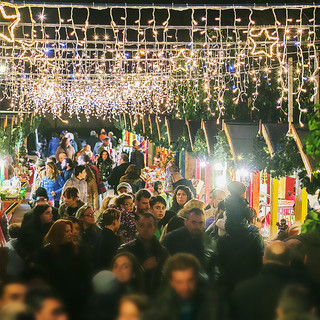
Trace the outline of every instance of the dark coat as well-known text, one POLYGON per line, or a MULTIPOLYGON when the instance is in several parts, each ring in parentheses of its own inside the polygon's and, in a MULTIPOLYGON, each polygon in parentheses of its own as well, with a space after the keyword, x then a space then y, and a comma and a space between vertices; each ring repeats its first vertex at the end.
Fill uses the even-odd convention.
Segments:
POLYGON ((233 235, 226 235, 218 239, 217 242, 219 264, 219 268, 221 273, 221 279, 226 286, 231 290, 232 290, 235 285, 242 281, 258 274, 262 266, 262 260, 264 252, 264 244, 262 236, 259 234, 250 232, 248 228, 246 228, 233 235))
POLYGON ((64 182, 65 182, 71 178, 73 174, 73 169, 69 169, 71 170, 62 170, 61 175, 62 179, 63 177, 64 182))
POLYGON ((176 182, 175 182, 171 185, 173 185, 173 190, 175 190, 178 186, 183 185, 189 187, 195 198, 196 196, 196 191, 194 187, 193 186, 191 181, 184 178, 180 180, 176 182))
POLYGON ((104 182, 107 181, 112 171, 112 161, 107 159, 105 160, 103 160, 99 158, 97 162, 97 167, 99 171, 100 176, 100 180, 104 182))
POLYGON ((91 225, 91 226, 84 230, 82 238, 83 242, 83 243, 90 251, 91 252, 93 251, 96 245, 98 238, 101 233, 102 230, 96 225, 91 225))
MULTIPOLYGON (((32 219, 32 216, 34 209, 33 207, 32 209, 28 211, 24 214, 23 219, 21 225, 21 226, 23 225, 32 219)), ((59 219, 60 219, 58 212, 58 209, 54 207, 51 207, 52 211, 53 218, 51 219, 54 221, 55 221, 59 219)))
POLYGON ((86 138, 86 143, 90 145, 91 149, 92 153, 93 152, 95 145, 98 141, 100 141, 100 139, 99 139, 95 136, 90 136, 87 140, 86 138))
POLYGON ((205 282, 200 282, 197 287, 196 293, 192 299, 187 301, 180 299, 174 290, 169 286, 162 288, 154 302, 151 310, 147 314, 146 319, 168 320, 166 319, 175 320, 189 319, 196 320, 224 320, 229 319, 226 305, 222 294, 216 289, 208 287, 205 282))
POLYGON ((116 188, 119 183, 120 179, 125 173, 125 172, 130 165, 130 163, 123 163, 118 166, 114 168, 111 174, 108 179, 108 183, 112 186, 116 188))
POLYGON ((98 236, 95 248, 94 257, 94 264, 97 271, 109 269, 113 258, 116 254, 119 247, 121 243, 121 238, 108 228, 104 228, 98 236))
POLYGON ((128 243, 123 245, 119 248, 119 252, 123 252, 123 251, 132 253, 137 259, 142 266, 145 261, 151 257, 155 257, 157 261, 158 265, 153 269, 144 272, 146 286, 148 294, 154 294, 159 287, 162 281, 162 269, 165 262, 169 255, 167 250, 162 246, 158 240, 154 237, 150 248, 146 248, 142 240, 138 236, 138 238, 128 243))
POLYGON ((178 253, 188 253, 194 255, 200 262, 203 269, 208 276, 212 279, 217 279, 218 275, 218 270, 217 251, 216 244, 209 236, 204 233, 201 237, 197 239, 193 239, 190 234, 186 227, 182 227, 169 233, 164 237, 162 244, 168 250, 171 255, 178 253))
POLYGON ((245 281, 237 285, 233 293, 233 309, 235 312, 235 319, 240 320, 272 320, 276 319, 276 309, 279 297, 284 287, 290 283, 290 272, 288 268, 277 264, 265 264, 262 268, 258 276, 245 281))
POLYGON ((145 167, 144 158, 142 152, 135 148, 132 152, 131 155, 131 164, 132 164, 136 165, 139 169, 143 169, 145 167))

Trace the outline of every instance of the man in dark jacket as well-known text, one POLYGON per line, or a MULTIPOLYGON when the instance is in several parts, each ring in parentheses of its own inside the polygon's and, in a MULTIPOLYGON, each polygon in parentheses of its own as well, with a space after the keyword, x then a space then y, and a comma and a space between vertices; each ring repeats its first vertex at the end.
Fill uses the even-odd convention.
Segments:
POLYGON ((120 224, 120 216, 121 214, 119 210, 111 208, 102 213, 102 223, 104 227, 97 240, 94 257, 95 257, 95 267, 96 271, 104 270, 109 269, 111 263, 113 258, 116 254, 119 247, 121 243, 120 237, 115 233, 118 231, 120 224))
POLYGON ((120 247, 119 251, 131 252, 138 260, 145 271, 145 277, 148 294, 154 294, 160 286, 162 278, 162 268, 168 256, 168 252, 159 242, 154 235, 157 230, 157 222, 155 217, 149 213, 141 213, 136 225, 138 233, 138 237, 134 240, 120 247))
POLYGON ((119 183, 120 179, 125 173, 125 172, 129 166, 130 165, 128 155, 124 153, 122 153, 120 159, 120 164, 116 167, 113 170, 111 174, 108 179, 108 183, 115 188, 116 188, 119 183))
POLYGON ((87 144, 89 144, 91 148, 92 153, 93 152, 95 145, 98 141, 100 141, 100 139, 98 139, 96 132, 93 129, 90 133, 90 137, 86 140, 87 144))
POLYGON ((259 275, 251 279, 246 280, 237 285, 233 293, 233 298, 235 314, 235 318, 239 320, 245 319, 246 320, 272 320, 276 318, 276 309, 279 297, 284 287, 290 283, 289 256, 289 251, 285 243, 278 241, 273 241, 266 248, 264 258, 264 264, 259 275))
POLYGON ((143 154, 138 148, 139 148, 139 144, 137 140, 133 140, 133 147, 134 149, 131 154, 131 163, 136 165, 139 169, 143 169, 145 166, 143 154))
POLYGON ((185 214, 184 227, 175 230, 165 236, 162 244, 165 246, 171 255, 178 253, 188 253, 194 255, 200 262, 204 272, 212 279, 216 279, 218 272, 217 267, 216 244, 213 239, 204 233, 204 213, 200 208, 195 208, 190 210, 185 214))
POLYGON ((219 292, 215 289, 208 286, 200 277, 200 263, 195 257, 189 254, 179 253, 167 259, 163 272, 168 285, 161 290, 157 298, 154 300, 153 307, 147 314, 146 319, 151 319, 164 320, 168 319, 173 320, 187 319, 202 320, 222 320, 226 319, 226 314, 223 301, 219 292))
POLYGON ((184 178, 183 177, 180 172, 175 172, 172 177, 173 179, 173 190, 175 190, 178 186, 183 185, 189 187, 195 197, 196 197, 196 191, 194 187, 193 186, 191 181, 184 178))
POLYGON ((65 182, 71 178, 73 174, 73 161, 69 158, 64 158, 61 164, 61 170, 62 168, 61 175, 64 181, 65 182))

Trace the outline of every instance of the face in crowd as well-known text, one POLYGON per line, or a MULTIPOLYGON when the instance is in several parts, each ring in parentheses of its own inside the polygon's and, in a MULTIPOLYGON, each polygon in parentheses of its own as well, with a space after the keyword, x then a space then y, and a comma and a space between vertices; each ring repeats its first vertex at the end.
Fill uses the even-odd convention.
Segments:
POLYGON ((114 262, 111 270, 115 275, 117 279, 120 283, 125 283, 123 284, 130 282, 133 278, 134 276, 132 263, 128 257, 124 256, 119 256, 114 262))
POLYGON ((80 219, 81 219, 85 227, 86 226, 87 226, 95 224, 95 214, 92 208, 91 207, 89 208, 85 211, 83 215, 80 219))
POLYGON ((172 271, 171 276, 169 283, 170 285, 181 299, 187 300, 192 298, 196 290, 197 284, 197 277, 193 268, 189 268, 185 270, 178 270, 172 271))
POLYGON ((66 154, 62 152, 62 153, 59 154, 59 161, 62 165, 62 163, 65 157, 66 159, 67 155, 66 154))
POLYGON ((125 199, 123 204, 121 205, 120 206, 120 207, 125 209, 128 212, 133 212, 134 205, 133 204, 133 199, 131 198, 129 199, 125 199))
POLYGON ((67 225, 66 223, 65 228, 64 241, 62 242, 67 243, 72 242, 73 238, 73 232, 71 227, 68 223, 67 225))
POLYGON ((209 203, 211 207, 216 208, 217 208, 220 202, 224 200, 225 200, 226 196, 225 192, 221 190, 217 190, 213 193, 210 193, 209 199, 209 203))
POLYGON ((68 196, 63 196, 63 201, 66 207, 72 207, 70 208, 77 206, 78 204, 79 199, 78 197, 74 198, 70 197, 72 198, 66 197, 68 196))
POLYGON ((148 213, 150 211, 149 198, 142 197, 139 202, 137 199, 135 202, 135 203, 137 210, 137 212, 142 213, 148 213))
POLYGON ((164 204, 157 201, 151 209, 151 213, 159 220, 160 220, 165 216, 166 208, 164 204))
POLYGON ((186 227, 193 238, 197 238, 201 237, 205 229, 205 218, 203 214, 197 214, 193 212, 191 212, 186 218, 184 221, 185 227, 186 227))
POLYGON ((126 187, 122 187, 117 190, 118 195, 125 193, 129 193, 132 191, 130 190, 126 187))
POLYGON ((176 199, 177 203, 181 206, 184 206, 188 199, 187 195, 184 191, 180 189, 180 191, 179 189, 176 195, 176 199))
POLYGON ((52 209, 53 208, 49 207, 40 215, 40 220, 42 225, 52 222, 53 215, 52 213, 52 209))
POLYGON ((35 314, 35 320, 66 320, 69 318, 68 317, 61 302, 58 300, 52 297, 53 298, 48 298, 43 301, 42 304, 41 309, 37 310, 35 314))
POLYGON ((152 239, 157 229, 156 225, 155 224, 154 218, 150 217, 141 217, 138 221, 136 225, 139 236, 144 240, 148 241, 152 239))
POLYGON ((18 282, 16 283, 10 283, 4 286, 2 293, 0 297, 0 308, 10 303, 17 302, 23 302, 27 291, 27 287, 23 284, 18 282))

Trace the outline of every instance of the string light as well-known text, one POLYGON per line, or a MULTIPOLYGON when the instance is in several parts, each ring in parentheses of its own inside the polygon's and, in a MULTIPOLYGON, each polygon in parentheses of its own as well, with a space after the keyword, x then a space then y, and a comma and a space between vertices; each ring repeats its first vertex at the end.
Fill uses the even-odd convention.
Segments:
POLYGON ((320 28, 316 24, 316 11, 320 6, 274 6, 270 8, 256 6, 232 7, 234 12, 233 25, 229 25, 229 19, 224 19, 224 12, 231 9, 223 6, 202 7, 156 6, 149 7, 121 6, 110 7, 102 6, 24 4, 20 6, 0 2, 0 13, 3 19, 0 37, 0 82, 5 96, 11 99, 12 108, 21 111, 35 111, 41 114, 51 113, 59 118, 65 113, 72 115, 85 114, 88 118, 93 115, 113 119, 119 114, 130 113, 135 120, 142 115, 152 113, 156 114, 173 113, 185 117, 187 102, 195 108, 205 103, 205 109, 220 122, 230 100, 236 105, 247 100, 253 110, 259 107, 255 105, 263 79, 270 84, 272 74, 276 75, 280 96, 276 108, 284 111, 288 93, 288 45, 292 54, 295 49, 296 59, 294 70, 301 70, 295 74, 294 88, 295 102, 302 114, 307 109, 301 106, 301 96, 307 92, 306 85, 313 87, 312 101, 319 90, 316 75, 319 70, 316 51, 316 32, 320 28), (272 10, 274 21, 267 25, 260 25, 254 20, 256 12, 272 10), (89 19, 98 9, 109 25, 92 25, 89 19), (176 26, 175 14, 180 11, 184 12, 186 25, 176 26), (85 17, 84 24, 75 23, 74 10, 85 17), (313 16, 307 16, 305 9, 313 10, 313 16), (148 18, 144 17, 145 9, 149 10, 148 18), (131 16, 138 17, 132 25, 131 16), (231 99, 225 99, 226 94, 232 94, 231 99), (124 13, 116 15, 120 7, 124 13), (253 88, 248 97, 248 87, 253 88), (50 21, 57 16, 57 23, 50 21), (163 9, 168 12, 163 18, 163 9), (283 18, 283 9, 287 13, 283 18))

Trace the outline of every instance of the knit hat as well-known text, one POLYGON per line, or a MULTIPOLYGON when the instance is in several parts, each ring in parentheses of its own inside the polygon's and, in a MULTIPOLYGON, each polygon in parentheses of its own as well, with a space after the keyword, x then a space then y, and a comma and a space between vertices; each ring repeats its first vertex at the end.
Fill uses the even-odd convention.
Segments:
POLYGON ((245 193, 246 189, 246 186, 242 183, 237 181, 233 181, 228 184, 227 188, 231 195, 241 196, 245 193))
POLYGON ((114 293, 117 289, 117 281, 115 276, 111 271, 103 270, 98 273, 93 277, 92 281, 93 289, 96 294, 100 294, 109 295, 114 293))
POLYGON ((93 129, 90 133, 90 136, 96 136, 96 133, 93 129))
POLYGON ((125 188, 129 189, 129 192, 132 192, 132 188, 130 184, 126 182, 123 182, 119 183, 117 187, 117 191, 121 188, 125 188))

